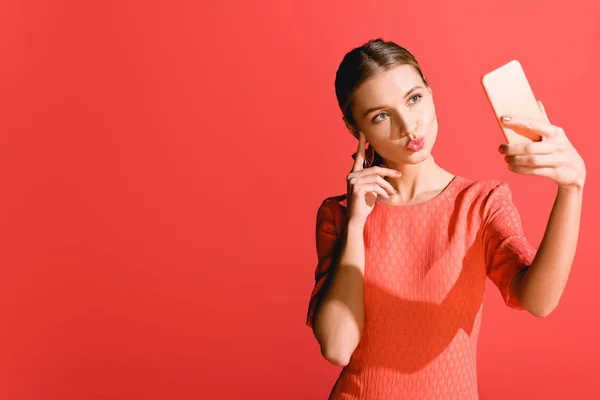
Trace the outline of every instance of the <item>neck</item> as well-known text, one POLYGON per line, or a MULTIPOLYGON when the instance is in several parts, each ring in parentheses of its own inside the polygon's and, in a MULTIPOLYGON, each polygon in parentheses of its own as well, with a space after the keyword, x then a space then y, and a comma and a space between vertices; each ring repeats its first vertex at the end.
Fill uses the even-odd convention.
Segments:
POLYGON ((398 164, 390 163, 386 165, 390 168, 400 171, 403 175, 398 178, 385 178, 398 192, 399 200, 403 202, 410 202, 420 198, 426 194, 436 190, 445 185, 450 174, 438 166, 435 161, 432 155, 424 161, 416 165, 408 164, 398 164))

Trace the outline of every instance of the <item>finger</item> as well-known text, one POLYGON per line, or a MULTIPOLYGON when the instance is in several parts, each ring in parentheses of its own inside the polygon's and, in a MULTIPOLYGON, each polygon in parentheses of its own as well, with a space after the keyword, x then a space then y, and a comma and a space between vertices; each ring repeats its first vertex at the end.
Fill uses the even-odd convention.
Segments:
POLYGON ((387 199, 390 199, 390 195, 386 192, 387 191, 376 183, 371 183, 369 184, 362 185, 354 189, 366 195, 366 193, 374 193, 383 197, 387 199))
POLYGON ((550 123, 549 119, 546 112, 545 108, 543 104, 539 99, 538 101, 538 105, 541 112, 543 116, 545 121, 548 123, 550 123))
POLYGON ((563 160, 555 154, 546 154, 542 155, 536 155, 514 156, 506 156, 506 161, 510 164, 514 166, 537 167, 555 167, 562 164, 563 160))
POLYGON ((388 193, 392 195, 397 194, 397 192, 392 185, 388 182, 382 177, 378 175, 370 175, 362 177, 356 177, 350 180, 350 184, 354 186, 361 186, 367 184, 376 183, 380 186, 384 188, 388 193))
POLYGON ((385 163, 382 163, 377 166, 371 167, 376 169, 375 170, 375 171, 382 170, 382 175, 384 170, 386 175, 387 176, 394 176, 398 177, 403 176, 401 172, 388 167, 385 163), (392 175, 387 175, 387 174, 391 174, 392 175))
POLYGON ((552 179, 556 173, 556 169, 552 167, 537 167, 515 166, 509 165, 509 168, 512 172, 523 175, 538 176, 544 177, 552 179))
POLYGON ((389 168, 386 163, 382 163, 377 166, 372 167, 382 169, 387 171, 386 174, 388 173, 392 173, 391 177, 392 176, 396 175, 396 177, 401 176, 402 176, 402 172, 398 171, 397 169, 389 168))
POLYGON ((380 166, 373 166, 363 170, 350 173, 352 176, 356 176, 358 177, 372 175, 377 175, 385 177, 393 177, 397 178, 403 175, 401 172, 388 168, 384 168, 380 166))
POLYGON ((535 119, 516 116, 510 116, 501 118, 502 125, 517 131, 520 130, 528 131, 537 134, 543 138, 547 138, 561 135, 562 131, 560 127, 555 126, 542 119, 535 119))
POLYGON ((365 149, 366 139, 363 133, 359 131, 359 140, 357 152, 355 158, 353 167, 352 171, 354 172, 363 170, 363 166, 365 159, 365 149))
POLYGON ((392 169, 379 166, 375 166, 370 168, 369 169, 369 173, 374 173, 382 177, 388 177, 397 178, 402 176, 402 172, 392 169))
POLYGON ((550 154, 557 151, 557 147, 554 143, 544 142, 529 142, 525 143, 502 144, 499 149, 502 154, 510 156, 517 155, 544 154, 550 154))

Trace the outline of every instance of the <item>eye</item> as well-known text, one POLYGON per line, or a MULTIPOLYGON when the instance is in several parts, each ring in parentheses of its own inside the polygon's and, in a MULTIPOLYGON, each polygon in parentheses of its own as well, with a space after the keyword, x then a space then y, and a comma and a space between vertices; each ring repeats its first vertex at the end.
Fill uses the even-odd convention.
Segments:
POLYGON ((378 114, 372 119, 373 124, 374 123, 377 123, 383 120, 386 115, 387 117, 387 112, 383 112, 378 114), (379 118, 382 117, 383 115, 383 118, 379 118))
POLYGON ((416 94, 409 99, 409 103, 414 104, 418 102, 422 97, 422 95, 420 94, 416 94))

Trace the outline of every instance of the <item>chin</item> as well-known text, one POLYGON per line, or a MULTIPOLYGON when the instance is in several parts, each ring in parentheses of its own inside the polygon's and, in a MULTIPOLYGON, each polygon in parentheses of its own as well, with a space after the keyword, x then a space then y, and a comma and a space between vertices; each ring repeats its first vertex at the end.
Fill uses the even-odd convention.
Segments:
POLYGON ((409 154, 407 158, 406 156, 405 163, 408 164, 418 164, 422 162, 427 160, 430 157, 431 153, 430 149, 426 147, 426 148, 423 149, 417 152, 409 154))

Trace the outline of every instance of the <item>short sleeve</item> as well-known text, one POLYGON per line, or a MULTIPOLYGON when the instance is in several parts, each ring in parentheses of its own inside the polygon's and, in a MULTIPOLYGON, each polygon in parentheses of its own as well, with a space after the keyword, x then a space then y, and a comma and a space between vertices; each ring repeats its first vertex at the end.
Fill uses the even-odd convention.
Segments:
POLYGON ((340 251, 341 233, 344 222, 345 215, 343 211, 343 207, 336 201, 332 200, 325 200, 318 209, 316 221, 316 241, 317 263, 315 271, 315 283, 310 298, 306 322, 307 326, 312 327, 314 315, 315 311, 323 297, 325 291, 331 276, 330 272, 340 251))
POLYGON ((482 224, 482 233, 485 262, 487 275, 499 290, 506 305, 512 308, 521 310, 522 308, 517 299, 510 293, 510 281, 520 272, 531 265, 536 253, 536 249, 528 243, 523 231, 520 215, 512 199, 512 193, 507 183, 501 182, 490 191, 484 204, 482 224))

